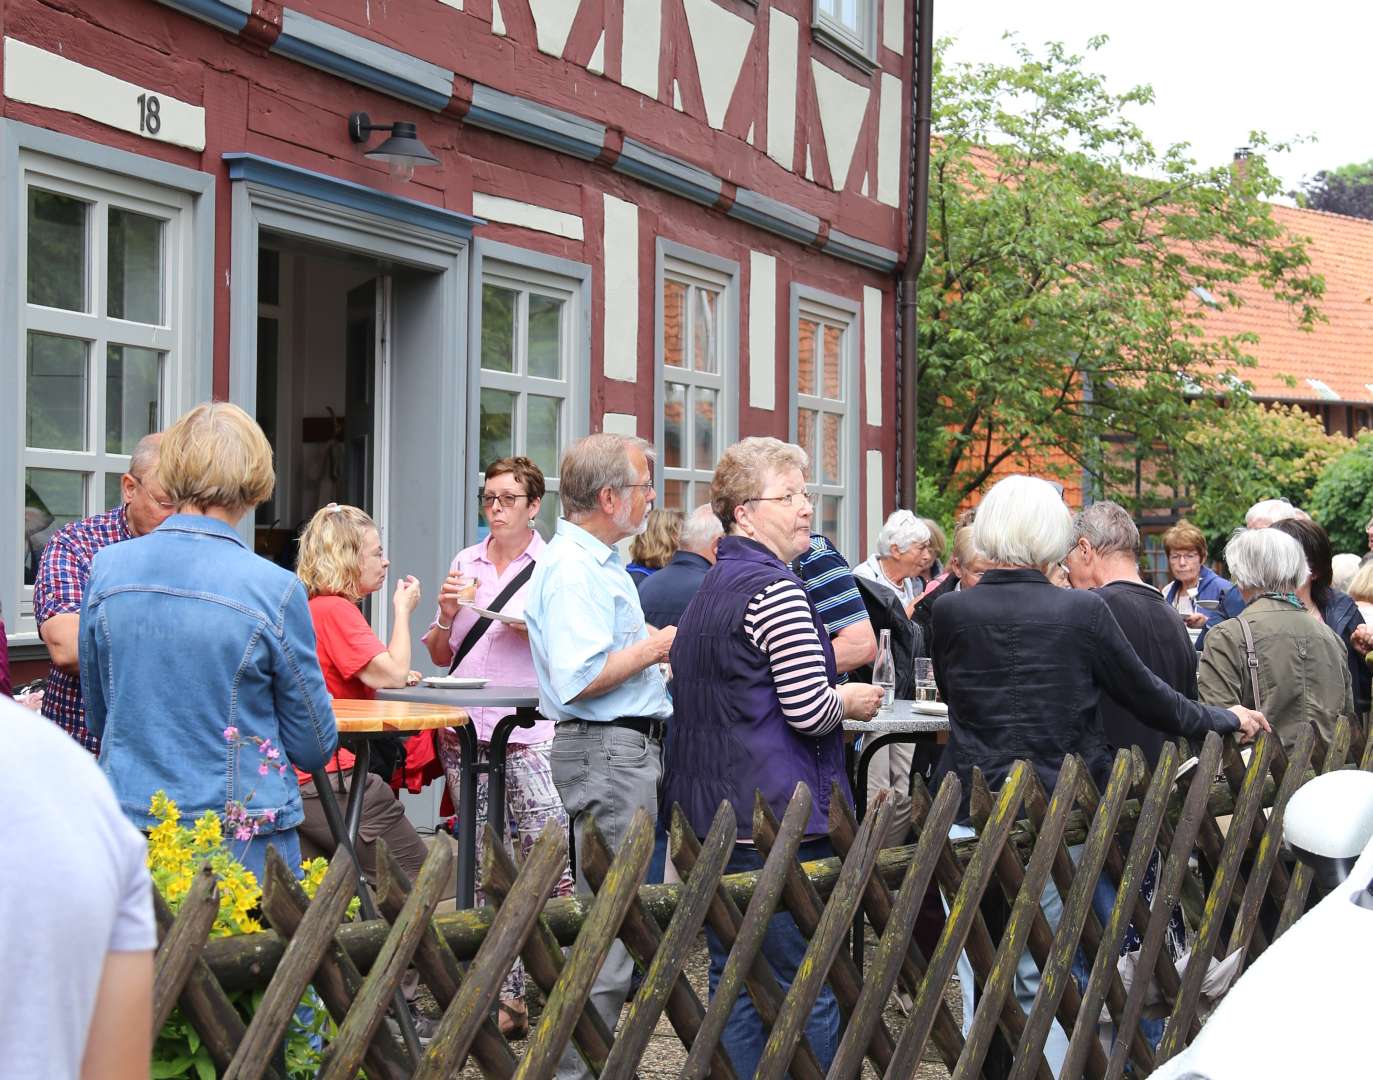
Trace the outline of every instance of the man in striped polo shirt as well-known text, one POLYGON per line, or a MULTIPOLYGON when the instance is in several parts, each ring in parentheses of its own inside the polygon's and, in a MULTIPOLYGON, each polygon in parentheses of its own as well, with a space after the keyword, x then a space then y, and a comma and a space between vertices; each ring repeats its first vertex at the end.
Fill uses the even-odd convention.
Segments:
POLYGON ((829 539, 820 534, 812 534, 810 546, 792 565, 831 638, 837 669, 843 682, 847 673, 874 661, 877 651, 877 640, 865 606, 847 562, 829 539))

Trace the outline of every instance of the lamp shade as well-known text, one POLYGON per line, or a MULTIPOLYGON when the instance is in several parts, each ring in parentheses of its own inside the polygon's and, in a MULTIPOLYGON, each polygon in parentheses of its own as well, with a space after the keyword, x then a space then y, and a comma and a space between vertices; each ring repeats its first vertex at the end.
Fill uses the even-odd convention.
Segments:
POLYGON ((410 122, 398 121, 392 125, 392 134, 376 147, 365 152, 365 156, 390 163, 405 163, 411 165, 438 165, 439 161, 418 137, 416 125, 410 122))

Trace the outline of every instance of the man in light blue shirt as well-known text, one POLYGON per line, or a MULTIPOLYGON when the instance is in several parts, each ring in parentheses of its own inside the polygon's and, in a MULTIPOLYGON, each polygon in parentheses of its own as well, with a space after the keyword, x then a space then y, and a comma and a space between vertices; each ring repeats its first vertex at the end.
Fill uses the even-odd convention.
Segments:
MULTIPOLYGON (((540 694, 540 713, 557 723, 551 751, 552 777, 578 836, 593 817, 612 851, 621 845, 634 811, 641 806, 656 819, 663 725, 673 712, 659 664, 667 659, 676 628, 650 629, 646 624, 636 588, 613 544, 642 532, 654 498, 651 444, 637 438, 600 432, 577 441, 564 453, 559 470, 562 513, 553 539, 539 556, 524 609, 540 694)), ((629 987, 634 964, 621 942, 614 943, 595 982, 590 999, 608 1028, 614 1030, 629 987)), ((571 1045, 557 1067, 560 1080, 591 1077, 591 1071, 571 1045)), ((576 867, 579 890, 590 891, 581 870, 576 867)))

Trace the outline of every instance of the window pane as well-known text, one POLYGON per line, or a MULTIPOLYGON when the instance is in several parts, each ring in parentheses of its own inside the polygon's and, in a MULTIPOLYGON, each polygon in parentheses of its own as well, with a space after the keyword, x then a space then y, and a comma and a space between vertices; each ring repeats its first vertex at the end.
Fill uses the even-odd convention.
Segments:
POLYGON ((113 207, 109 209, 108 232, 108 270, 107 309, 110 317, 151 324, 162 324, 162 222, 152 217, 113 207))
POLYGON ((842 356, 842 345, 843 331, 839 327, 824 325, 824 397, 834 400, 843 400, 840 372, 842 356))
POLYGON ((664 382, 664 413, 663 420, 664 442, 664 467, 684 467, 684 426, 686 414, 686 387, 676 383, 664 382))
POLYGON ((561 399, 543 396, 531 395, 527 398, 527 428, 525 452, 546 475, 556 474, 561 445, 561 428, 560 423, 561 399))
POLYGON ((679 282, 665 279, 663 283, 663 346, 664 364, 677 367, 686 367, 685 321, 687 286, 679 282))
POLYGON ((860 10, 866 10, 866 5, 871 4, 874 0, 818 0, 818 7, 821 12, 852 31, 856 35, 861 35, 860 10))
POLYGON ((509 372, 514 371, 514 324, 518 293, 498 286, 486 284, 483 288, 481 344, 481 366, 487 370, 509 372))
POLYGON ((65 525, 85 516, 85 474, 51 469, 27 469, 25 475, 25 542, 22 554, 25 585, 33 584, 42 551, 49 539, 65 525))
POLYGON ((280 274, 281 256, 279 251, 263 247, 259 250, 258 273, 258 299, 260 303, 275 305, 280 302, 280 274))
POLYGON ((843 417, 825 412, 823 416, 823 444, 822 449, 823 467, 822 482, 829 484, 842 484, 841 468, 842 460, 842 439, 843 417))
POLYGON ((105 474, 104 485, 104 497, 103 508, 107 510, 115 508, 122 500, 122 474, 118 472, 110 472, 105 474))
POLYGON ((31 332, 28 336, 26 398, 27 425, 26 442, 29 447, 83 451, 87 449, 88 341, 31 332))
POLYGON ((693 509, 705 505, 709 505, 711 501, 710 489, 711 485, 707 482, 699 481, 694 484, 693 503, 693 509))
POLYGON ((86 256, 88 204, 71 197, 29 188, 28 197, 27 296, 30 303, 76 311, 86 311, 86 256))
POLYGON ((105 450, 109 453, 130 454, 139 439, 160 429, 160 393, 162 352, 125 345, 111 344, 107 347, 106 428, 105 450))
POLYGON ((842 498, 835 496, 824 496, 821 500, 820 531, 839 546, 843 541, 841 533, 841 510, 842 498))
POLYGON ((817 477, 816 432, 818 415, 814 410, 804 409, 799 409, 797 418, 798 444, 807 452, 808 460, 807 479, 813 481, 817 477))
POLYGON ((718 426, 716 421, 718 409, 718 391, 697 387, 694 392, 695 396, 694 441, 695 450, 693 467, 699 470, 713 470, 718 457, 717 440, 718 426))
POLYGON ((564 302, 554 298, 530 293, 528 297, 528 374, 551 379, 561 378, 561 316, 564 302))
POLYGON ((559 515, 559 499, 556 490, 548 490, 541 503, 539 512, 536 518, 536 527, 545 541, 551 540, 555 532, 557 519, 559 515))
POLYGON ((687 510, 686 502, 688 485, 686 481, 680 480, 665 479, 662 506, 669 509, 687 510))
POLYGON ((819 331, 818 325, 810 320, 800 319, 798 323, 797 390, 800 394, 813 395, 817 394, 816 351, 816 342, 819 331))
POLYGON ((692 347, 693 351, 693 366, 699 371, 714 373, 718 372, 719 332, 718 314, 720 309, 720 296, 716 292, 699 288, 694 290, 692 347))
POLYGON ((484 469, 494 460, 510 456, 514 453, 514 414, 516 403, 516 393, 482 388, 480 400, 479 468, 484 469))

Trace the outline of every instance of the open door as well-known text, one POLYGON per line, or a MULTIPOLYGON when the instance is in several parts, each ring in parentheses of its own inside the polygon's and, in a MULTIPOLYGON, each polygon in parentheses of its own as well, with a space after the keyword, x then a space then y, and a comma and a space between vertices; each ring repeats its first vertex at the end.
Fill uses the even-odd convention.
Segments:
MULTIPOLYGON (((345 408, 343 428, 343 465, 342 488, 346 503, 369 510, 386 540, 385 442, 389 369, 388 334, 390 295, 390 277, 383 274, 350 290, 347 295, 345 343, 345 408)), ((363 610, 379 636, 386 640, 389 606, 368 596, 363 602, 363 610)))

